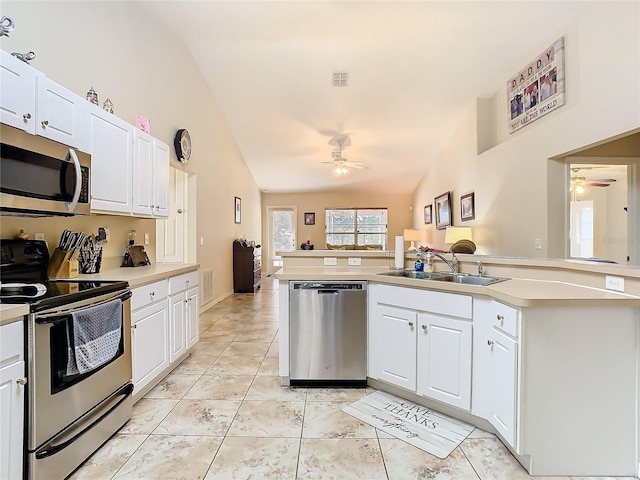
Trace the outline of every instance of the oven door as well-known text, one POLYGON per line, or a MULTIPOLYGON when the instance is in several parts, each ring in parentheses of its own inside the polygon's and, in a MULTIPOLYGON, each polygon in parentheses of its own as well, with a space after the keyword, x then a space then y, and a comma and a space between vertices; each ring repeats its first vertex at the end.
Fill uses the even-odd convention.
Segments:
POLYGON ((132 377, 130 327, 131 323, 130 304, 131 291, 125 290, 104 295, 34 314, 29 315, 27 353, 29 377, 27 396, 27 449, 32 452, 129 383, 132 377), (116 299, 122 300, 121 336, 116 355, 112 359, 91 371, 81 374, 69 375, 66 371, 69 344, 67 334, 69 323, 73 321, 71 314, 111 302, 116 299))

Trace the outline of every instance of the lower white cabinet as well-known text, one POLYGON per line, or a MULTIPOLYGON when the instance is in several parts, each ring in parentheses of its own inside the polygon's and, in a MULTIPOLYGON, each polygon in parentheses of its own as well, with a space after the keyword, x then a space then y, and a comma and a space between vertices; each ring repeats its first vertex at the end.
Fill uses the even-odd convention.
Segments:
POLYGON ((169 314, 167 304, 167 281, 163 280, 149 285, 133 289, 132 310, 132 365, 134 392, 140 392, 153 381, 168 367, 170 362, 169 351, 169 314))
POLYGON ((474 301, 473 397, 472 413, 488 420, 512 447, 517 448, 518 408, 518 354, 519 310, 490 299, 478 297, 474 301))
POLYGON ((169 278, 169 286, 170 336, 170 361, 173 362, 181 356, 194 344, 199 340, 199 320, 198 311, 199 287, 199 275, 197 271, 169 278))
POLYGON ((418 313, 418 320, 417 391, 419 395, 427 396, 466 410, 471 408, 472 324, 469 320, 460 320, 427 313, 418 313))
POLYGON ((470 296, 370 283, 369 288, 368 376, 381 380, 431 398, 468 410, 471 402, 472 302, 470 296))
POLYGON ((23 349, 24 343, 23 321, 17 321, 0 327, 0 449, 0 479, 22 479, 23 455, 24 401, 26 379, 25 378, 25 366, 23 349))
POLYGON ((186 293, 187 303, 186 335, 186 348, 188 349, 198 342, 199 338, 199 287, 190 288, 186 293))

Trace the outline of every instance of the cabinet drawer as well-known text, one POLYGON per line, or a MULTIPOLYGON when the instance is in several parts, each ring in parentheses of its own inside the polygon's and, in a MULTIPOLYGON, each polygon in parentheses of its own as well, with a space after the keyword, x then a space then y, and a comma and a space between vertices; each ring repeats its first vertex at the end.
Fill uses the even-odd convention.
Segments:
POLYGON ((493 325, 496 329, 501 330, 510 335, 517 338, 519 334, 519 310, 496 301, 492 301, 492 309, 494 313, 493 321, 493 325))
POLYGON ((197 271, 180 275, 169 279, 169 295, 172 295, 181 291, 185 291, 189 288, 197 286, 199 283, 199 275, 197 271))
POLYGON ((133 312, 138 309, 149 305, 158 301, 166 299, 168 292, 168 283, 166 279, 153 283, 132 289, 131 308, 133 312))
POLYGON ((23 359, 24 338, 23 321, 17 321, 0 327, 0 365, 7 365, 23 359))
POLYGON ((469 319, 472 319, 472 296, 412 288, 400 287, 385 285, 379 285, 376 299, 377 303, 396 306, 407 309, 428 312, 469 319))

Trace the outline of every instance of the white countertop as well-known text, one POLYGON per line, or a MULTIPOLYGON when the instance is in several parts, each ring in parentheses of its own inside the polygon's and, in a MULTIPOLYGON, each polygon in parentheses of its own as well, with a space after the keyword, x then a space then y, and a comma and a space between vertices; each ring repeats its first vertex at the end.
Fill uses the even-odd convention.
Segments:
POLYGON ((374 282, 457 293, 485 295, 518 307, 583 307, 606 306, 640 307, 640 296, 636 296, 564 282, 514 278, 510 280, 485 286, 467 285, 408 278, 376 275, 390 270, 386 268, 370 267, 365 268, 351 267, 312 267, 294 266, 282 268, 274 275, 280 280, 365 280, 374 282))

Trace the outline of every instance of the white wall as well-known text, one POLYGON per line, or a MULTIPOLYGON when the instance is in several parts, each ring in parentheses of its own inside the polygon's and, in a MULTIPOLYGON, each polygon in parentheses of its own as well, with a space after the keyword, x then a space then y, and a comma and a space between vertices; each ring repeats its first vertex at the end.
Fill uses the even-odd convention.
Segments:
MULTIPOLYGON (((214 297, 218 299, 232 291, 232 240, 239 237, 259 238, 261 232, 260 193, 228 128, 186 46, 153 21, 133 2, 66 2, 62 1, 28 2, 3 1, 0 6, 2 15, 11 16, 16 24, 14 31, 0 42, 0 48, 12 52, 35 51, 37 56, 32 65, 57 82, 84 97, 91 86, 96 90, 101 104, 108 97, 113 101, 115 114, 133 124, 137 114, 151 118, 151 134, 172 146, 176 129, 186 128, 190 131, 193 147, 192 160, 185 166, 178 164, 172 147, 172 164, 197 176, 197 260, 203 269, 214 269, 214 297), (242 225, 234 224, 234 195, 242 198, 242 225)), ((119 248, 114 244, 114 252, 123 250, 119 248)), ((30 230, 39 231, 34 225, 30 230)))
POLYGON ((640 127, 640 5, 636 2, 586 2, 575 22, 558 31, 549 32, 548 40, 523 52, 520 61, 512 66, 514 74, 545 48, 561 37, 565 36, 566 104, 513 134, 508 134, 506 85, 497 85, 494 100, 496 119, 481 114, 488 109, 470 106, 467 114, 413 194, 414 225, 421 228, 423 237, 430 244, 444 248, 444 232, 422 224, 422 207, 433 202, 434 197, 449 190, 453 191, 454 225, 461 225, 459 203, 460 195, 475 190, 476 218, 463 224, 472 227, 479 253, 535 257, 557 256, 558 248, 549 250, 549 243, 559 244, 558 236, 565 236, 562 227, 566 208, 564 182, 547 181, 548 159, 640 127), (497 145, 478 155, 477 138, 478 123, 495 120, 497 145), (536 238, 542 239, 542 250, 536 250, 533 243, 536 238))

